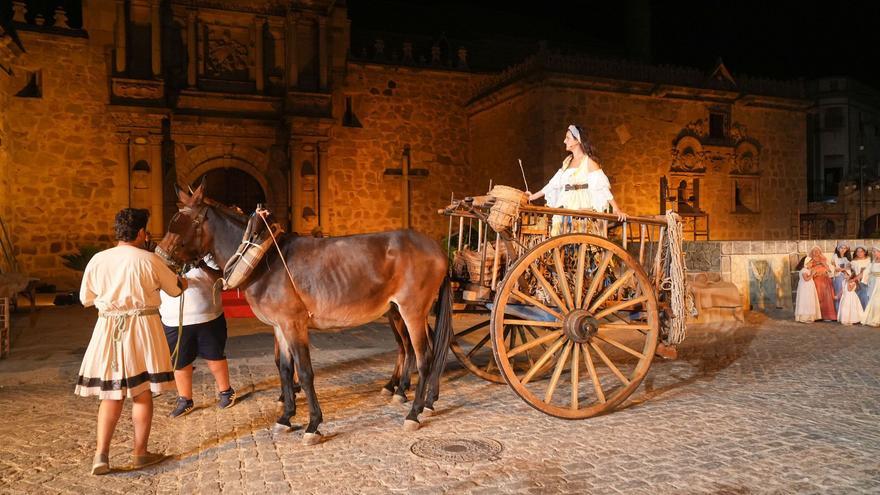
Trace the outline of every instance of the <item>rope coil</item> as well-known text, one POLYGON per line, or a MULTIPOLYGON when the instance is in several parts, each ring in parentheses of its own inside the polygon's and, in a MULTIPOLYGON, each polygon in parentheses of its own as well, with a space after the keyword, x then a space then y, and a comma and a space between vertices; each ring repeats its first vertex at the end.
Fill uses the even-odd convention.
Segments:
POLYGON ((664 291, 668 291, 670 295, 669 305, 672 313, 668 319, 664 343, 668 345, 677 345, 685 339, 687 328, 687 313, 695 316, 696 312, 692 296, 688 290, 685 274, 687 270, 684 253, 682 251, 683 230, 680 218, 674 211, 668 211, 666 215, 667 225, 667 245, 668 267, 667 275, 661 282, 659 288, 664 291))

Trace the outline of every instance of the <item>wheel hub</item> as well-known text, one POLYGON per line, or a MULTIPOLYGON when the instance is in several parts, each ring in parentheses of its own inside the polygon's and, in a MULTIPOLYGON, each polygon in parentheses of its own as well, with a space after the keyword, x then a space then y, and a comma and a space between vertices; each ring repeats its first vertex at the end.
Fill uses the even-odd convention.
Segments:
POLYGON ((599 322, 586 310, 579 309, 573 311, 566 316, 563 322, 563 329, 567 337, 571 340, 577 343, 588 343, 592 337, 598 332, 599 322))

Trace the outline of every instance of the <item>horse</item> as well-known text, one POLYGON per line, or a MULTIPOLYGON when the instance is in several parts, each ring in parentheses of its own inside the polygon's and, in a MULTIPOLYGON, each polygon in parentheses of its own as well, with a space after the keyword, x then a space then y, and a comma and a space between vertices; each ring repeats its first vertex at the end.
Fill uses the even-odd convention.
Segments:
MULTIPOLYGON (((309 421, 302 440, 305 445, 320 443, 322 436, 318 429, 323 419, 315 389, 309 342, 309 329, 326 330, 352 327, 368 323, 394 309, 405 327, 419 377, 412 405, 402 425, 407 432, 420 428, 419 416, 423 411, 432 412, 439 395, 440 376, 444 368, 452 330, 452 297, 447 257, 438 244, 426 236, 411 230, 397 230, 378 233, 326 238, 284 236, 277 241, 280 252, 269 251, 243 285, 244 294, 256 316, 274 330, 275 339, 279 343, 280 375, 284 400, 283 411, 276 421, 276 429, 291 428, 290 419, 296 414, 294 369, 309 406, 309 421), (433 334, 429 333, 427 319, 436 298, 437 314, 433 334)), ((174 216, 156 252, 170 263, 192 263, 210 253, 221 266, 225 265, 240 244, 247 224, 246 217, 206 197, 204 181, 190 194, 175 186, 181 208, 174 216)), ((408 370, 399 355, 395 375, 400 373, 400 388, 408 370)))

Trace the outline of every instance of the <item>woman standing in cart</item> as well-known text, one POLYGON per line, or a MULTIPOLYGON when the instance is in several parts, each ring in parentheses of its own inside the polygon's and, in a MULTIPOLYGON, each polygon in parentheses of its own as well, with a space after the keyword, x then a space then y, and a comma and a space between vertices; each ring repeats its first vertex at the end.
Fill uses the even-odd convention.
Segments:
MULTIPOLYGON (((626 214, 620 209, 611 192, 610 183, 597 160, 595 151, 581 128, 575 125, 568 125, 563 143, 569 155, 564 159, 561 167, 546 186, 536 193, 529 193, 529 202, 545 197, 548 207, 607 212, 609 205, 620 221, 626 220, 626 214)), ((604 229, 600 229, 597 221, 590 219, 574 219, 554 214, 551 230, 551 235, 574 232, 602 233, 604 229)))

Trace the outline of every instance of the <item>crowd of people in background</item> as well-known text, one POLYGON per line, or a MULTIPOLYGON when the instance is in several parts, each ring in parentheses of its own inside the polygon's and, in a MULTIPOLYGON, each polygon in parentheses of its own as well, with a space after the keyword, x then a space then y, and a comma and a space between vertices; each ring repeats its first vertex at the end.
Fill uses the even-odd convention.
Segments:
POLYGON ((799 267, 799 281, 796 295, 795 320, 807 323, 817 321, 837 321, 845 325, 859 324, 880 327, 880 284, 877 283, 880 278, 880 247, 871 247, 870 254, 864 246, 857 246, 853 252, 846 243, 839 243, 829 260, 818 246, 812 248, 799 267))

